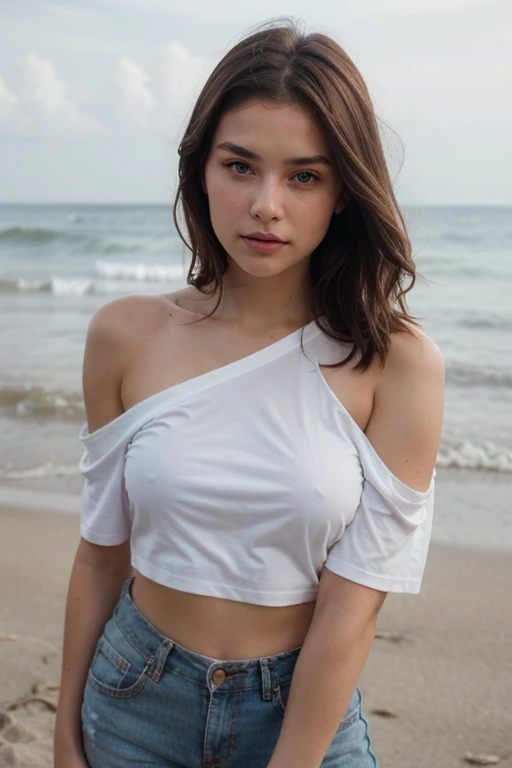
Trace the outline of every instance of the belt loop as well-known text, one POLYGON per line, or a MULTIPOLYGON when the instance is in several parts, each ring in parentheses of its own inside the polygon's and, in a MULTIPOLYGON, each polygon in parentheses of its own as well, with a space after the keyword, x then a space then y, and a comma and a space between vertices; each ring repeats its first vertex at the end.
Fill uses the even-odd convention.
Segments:
POLYGON ((265 701, 270 701, 272 698, 272 681, 271 672, 269 668, 269 662, 268 658, 262 658, 259 660, 262 679, 262 699, 265 701))
POLYGON ((154 681, 158 683, 166 663, 168 656, 174 645, 174 641, 170 638, 165 638, 159 646, 154 656, 151 656, 147 663, 149 666, 148 676, 154 681))

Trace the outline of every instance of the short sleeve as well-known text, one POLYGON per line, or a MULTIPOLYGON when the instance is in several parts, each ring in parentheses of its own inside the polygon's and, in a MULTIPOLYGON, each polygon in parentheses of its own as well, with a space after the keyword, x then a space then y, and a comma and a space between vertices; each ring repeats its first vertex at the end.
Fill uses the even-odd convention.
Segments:
POLYGON ((109 430, 110 423, 90 434, 87 430, 87 424, 84 424, 79 435, 85 449, 82 454, 79 464, 79 469, 84 479, 82 492, 80 532, 82 537, 92 543, 103 545, 119 545, 130 537, 133 519, 124 479, 125 456, 129 437, 124 432, 114 428, 109 430))
POLYGON ((435 469, 428 489, 424 492, 418 491, 405 484, 393 475, 374 450, 366 437, 360 455, 364 477, 361 498, 353 520, 347 525, 342 536, 329 550, 325 565, 331 571, 350 580, 378 590, 402 593, 419 593, 428 554, 432 528, 434 501, 435 469))

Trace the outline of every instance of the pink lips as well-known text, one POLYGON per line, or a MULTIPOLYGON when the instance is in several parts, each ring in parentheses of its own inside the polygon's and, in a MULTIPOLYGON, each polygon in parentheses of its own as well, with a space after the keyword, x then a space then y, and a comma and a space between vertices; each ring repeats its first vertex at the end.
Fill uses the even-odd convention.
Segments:
POLYGON ((287 245, 286 242, 273 240, 262 240, 246 236, 242 236, 242 238, 248 247, 253 251, 264 254, 271 254, 277 252, 287 245))
POLYGON ((257 231, 252 231, 254 232, 249 233, 243 237, 265 241, 270 241, 285 242, 278 236, 273 233, 265 233, 257 231))

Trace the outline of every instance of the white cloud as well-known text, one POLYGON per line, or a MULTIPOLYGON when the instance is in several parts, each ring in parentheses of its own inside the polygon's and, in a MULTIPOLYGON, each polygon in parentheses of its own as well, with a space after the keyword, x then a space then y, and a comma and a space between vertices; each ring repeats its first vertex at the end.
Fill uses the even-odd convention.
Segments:
POLYGON ((56 75, 53 63, 50 59, 38 57, 34 54, 27 54, 24 77, 22 86, 29 99, 41 104, 49 113, 61 112, 67 115, 71 120, 75 120, 78 114, 78 107, 66 97, 67 87, 56 75))
POLYGON ((18 100, 15 94, 10 91, 1 77, 0 78, 0 131, 2 131, 18 133, 21 127, 19 123, 19 118, 17 114, 17 110, 18 100))
POLYGON ((14 109, 18 101, 16 97, 7 87, 4 82, 0 76, 0 104, 1 108, 6 109, 14 109))
POLYGON ((53 62, 49 59, 31 53, 25 56, 25 60, 14 79, 15 83, 11 92, 3 83, 0 97, 3 106, 0 126, 5 134, 27 137, 57 137, 64 138, 102 134, 102 126, 96 118, 83 112, 77 104, 68 97, 68 87, 56 74, 53 62))
POLYGON ((171 132, 174 139, 186 115, 191 109, 214 64, 204 58, 191 55, 183 45, 176 41, 172 41, 155 56, 150 66, 151 77, 159 100, 160 108, 158 132, 163 133, 168 139, 171 132))
POLYGON ((192 56, 184 46, 176 41, 171 41, 161 52, 156 55, 151 66, 152 77, 158 89, 161 99, 168 100, 177 98, 182 101, 190 96, 191 92, 196 90, 204 74, 204 58, 192 56))
POLYGON ((60 78, 51 59, 30 52, 8 81, 0 79, 0 132, 9 136, 56 138, 96 136, 115 137, 142 136, 146 138, 158 137, 167 141, 176 139, 185 115, 191 107, 214 63, 190 54, 185 46, 174 40, 157 50, 146 67, 131 57, 123 56, 116 61, 109 74, 94 91, 88 106, 82 105, 72 97, 68 84, 60 78))
POLYGON ((117 59, 110 72, 93 95, 91 107, 95 115, 100 116, 107 137, 139 137, 150 140, 155 138, 172 143, 176 141, 182 129, 184 119, 191 108, 213 65, 213 61, 197 56, 193 56, 185 46, 173 40, 166 45, 157 49, 146 64, 126 56, 117 59))
POLYGON ((131 126, 146 127, 156 106, 156 100, 149 86, 149 78, 142 68, 130 59, 125 57, 118 60, 113 77, 113 81, 117 87, 119 97, 114 107, 114 113, 111 117, 119 119, 124 123, 126 118, 133 121, 131 126))

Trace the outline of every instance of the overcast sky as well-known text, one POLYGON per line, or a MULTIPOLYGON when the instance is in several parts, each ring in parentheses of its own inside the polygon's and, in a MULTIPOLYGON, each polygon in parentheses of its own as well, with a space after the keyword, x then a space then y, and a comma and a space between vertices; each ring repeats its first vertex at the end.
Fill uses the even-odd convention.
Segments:
POLYGON ((386 150, 399 201, 406 204, 512 205, 512 0, 258 0, 257 4, 235 0, 76 0, 69 2, 34 0, 0 0, 0 202, 170 202, 175 187, 177 146, 195 97, 214 66, 233 44, 259 22, 285 14, 304 20, 307 30, 325 32, 343 46, 359 68, 369 88, 384 133, 386 150))

